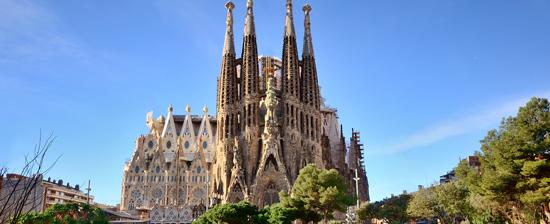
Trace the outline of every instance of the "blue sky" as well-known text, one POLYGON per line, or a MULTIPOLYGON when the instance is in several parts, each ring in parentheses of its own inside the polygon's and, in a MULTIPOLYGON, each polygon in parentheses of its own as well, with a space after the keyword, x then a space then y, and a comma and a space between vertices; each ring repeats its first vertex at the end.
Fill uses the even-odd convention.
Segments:
MULTIPOLYGON (((331 1, 312 0, 312 29, 322 95, 330 105, 337 108, 348 138, 352 128, 360 130, 366 147, 366 164, 372 198, 376 200, 437 181, 439 176, 452 168, 458 161, 479 148, 479 141, 489 129, 496 128, 502 117, 511 115, 532 96, 550 97, 550 0, 365 0, 331 1)), ((61 155, 60 160, 49 174, 55 179, 62 178, 72 184, 84 184, 90 178, 97 202, 116 204, 120 198, 122 169, 125 161, 131 157, 136 136, 147 132, 145 116, 148 111, 165 114, 168 103, 174 104, 176 114, 183 114, 187 103, 196 115, 204 104, 215 108, 216 80, 220 66, 225 24, 224 0, 150 1, 66 1, 0 0, 0 117, 2 146, 0 150, 0 164, 16 171, 20 169, 24 154, 31 153, 41 131, 46 134, 53 132, 57 138, 49 155, 50 161, 61 155)), ((260 55, 281 56, 284 17, 284 1, 257 1, 254 6, 260 55)), ((246 0, 237 0, 235 12, 235 33, 237 49, 241 48, 246 0)), ((295 0, 295 23, 300 46, 303 32, 302 0, 295 0)))

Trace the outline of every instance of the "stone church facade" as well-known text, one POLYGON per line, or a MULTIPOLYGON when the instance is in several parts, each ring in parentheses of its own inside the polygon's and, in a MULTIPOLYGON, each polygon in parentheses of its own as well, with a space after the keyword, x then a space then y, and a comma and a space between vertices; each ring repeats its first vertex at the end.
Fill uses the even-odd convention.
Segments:
POLYGON ((325 106, 321 98, 310 26, 311 6, 304 5, 304 44, 299 58, 293 19, 292 0, 286 0, 286 10, 282 57, 258 57, 252 0, 248 0, 243 37, 242 54, 238 58, 235 51, 233 27, 233 11, 235 6, 231 1, 226 4, 227 12, 225 42, 222 54, 222 62, 217 84, 216 117, 208 116, 208 108, 203 108, 203 116, 192 116, 190 108, 186 108, 186 115, 174 115, 171 105, 166 115, 154 119, 151 112, 147 114, 146 122, 150 133, 137 138, 134 154, 124 169, 121 204, 121 210, 136 213, 141 209, 151 209, 151 222, 186 223, 214 204, 247 200, 261 207, 278 202, 278 191, 289 191, 301 168, 311 163, 321 168, 336 168, 348 183, 351 193, 359 192, 359 198, 363 201, 368 201, 368 183, 363 162, 362 145, 359 141, 359 133, 352 130, 352 138, 347 142, 343 135, 342 127, 339 123, 336 110, 325 106))

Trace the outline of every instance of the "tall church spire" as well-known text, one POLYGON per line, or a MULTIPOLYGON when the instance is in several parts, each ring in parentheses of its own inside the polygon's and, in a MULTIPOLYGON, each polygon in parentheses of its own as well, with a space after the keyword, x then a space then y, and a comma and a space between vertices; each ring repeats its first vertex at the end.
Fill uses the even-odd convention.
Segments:
POLYGON ((314 57, 314 53, 313 48, 311 33, 311 28, 310 13, 312 9, 310 5, 306 4, 305 6, 304 4, 303 10, 305 15, 304 24, 304 39, 303 56, 309 56, 314 57))
POLYGON ((241 83, 243 95, 245 99, 249 96, 254 95, 258 93, 259 85, 259 78, 258 56, 256 38, 254 21, 253 8, 253 0, 247 0, 247 13, 245 21, 242 54, 242 59, 241 74, 243 82, 241 83))
POLYGON ((292 0, 286 0, 286 14, 285 29, 283 49, 282 68, 283 66, 283 95, 293 96, 299 99, 300 95, 299 93, 300 89, 299 82, 299 61, 296 40, 293 21, 292 10, 292 0))
POLYGON ((233 30, 233 14, 232 10, 233 10, 235 6, 231 1, 227 3, 226 2, 227 13, 226 26, 227 24, 223 52, 224 56, 226 54, 232 53, 234 56, 235 54, 234 39, 233 30))
POLYGON ((304 39, 302 57, 302 66, 301 95, 301 100, 308 105, 313 107, 316 109, 320 109, 320 91, 318 86, 318 82, 316 66, 313 46, 311 32, 311 26, 310 13, 312 9, 310 5, 306 4, 303 9, 305 15, 304 22, 304 39))
MULTIPOLYGON (((217 100, 217 110, 216 116, 217 122, 216 141, 218 146, 215 150, 213 161, 215 161, 212 169, 212 178, 211 187, 208 193, 215 193, 215 195, 224 195, 228 187, 231 167, 231 151, 231 141, 237 133, 239 114, 235 109, 238 104, 239 94, 238 95, 237 62, 234 43, 233 30, 233 10, 235 6, 231 1, 225 5, 227 9, 226 29, 221 68, 220 75, 218 79, 217 100)), ((206 120, 207 116, 205 111, 205 117, 203 121, 209 124, 206 120)), ((200 146, 198 150, 204 150, 200 146)), ((206 142, 206 146, 211 145, 206 142)))
POLYGON ((253 0, 248 0, 247 3, 247 13, 245 23, 244 35, 255 35, 255 28, 253 12, 253 0))
POLYGON ((226 3, 227 13, 225 41, 223 52, 221 71, 218 80, 218 84, 217 117, 220 118, 220 122, 225 122, 218 125, 218 139, 222 139, 229 138, 235 131, 236 123, 235 123, 237 115, 232 112, 231 108, 235 103, 238 98, 237 89, 237 81, 236 60, 233 33, 233 16, 232 11, 235 5, 231 2, 226 3))
MULTIPOLYGON (((257 167, 257 161, 260 159, 257 151, 260 146, 258 144, 259 135, 260 111, 259 106, 260 102, 259 85, 259 63, 254 20, 253 9, 253 0, 247 0, 247 12, 245 21, 243 43, 242 49, 241 72, 241 90, 242 94, 241 107, 241 113, 239 117, 240 126, 243 131, 250 133, 250 136, 244 140, 246 146, 243 152, 249 159, 244 162, 244 169, 254 173, 257 167)), ((246 181, 250 183, 253 176, 249 176, 246 181)))
POLYGON ((295 32, 294 28, 292 10, 292 0, 287 0, 286 3, 286 10, 285 29, 285 36, 295 36, 295 32))
MULTIPOLYGON (((281 109, 282 113, 282 133, 285 139, 293 139, 293 142, 284 140, 282 148, 282 155, 285 161, 299 161, 298 164, 305 163, 304 161, 313 161, 305 156, 313 154, 308 152, 312 148, 308 147, 301 147, 295 150, 287 150, 300 143, 301 139, 295 139, 293 136, 298 132, 305 133, 305 126, 302 122, 306 121, 303 115, 303 108, 301 104, 301 95, 300 66, 293 20, 292 9, 292 0, 286 0, 286 11, 284 36, 281 71, 282 91, 281 97, 282 101, 281 109)), ((293 180, 298 174, 298 169, 288 169, 289 175, 293 180)))

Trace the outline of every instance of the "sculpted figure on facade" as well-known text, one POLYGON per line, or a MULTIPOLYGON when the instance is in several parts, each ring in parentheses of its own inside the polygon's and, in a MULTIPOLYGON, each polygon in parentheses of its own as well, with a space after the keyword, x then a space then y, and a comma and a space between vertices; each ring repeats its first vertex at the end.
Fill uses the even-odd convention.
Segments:
POLYGON ((267 75, 268 79, 266 87, 266 97, 261 101, 260 106, 261 107, 265 108, 266 111, 265 118, 264 118, 266 126, 273 127, 277 127, 278 125, 277 117, 275 112, 277 108, 278 110, 279 104, 279 100, 278 100, 276 91, 275 86, 275 79, 272 74, 268 74, 270 75, 267 75))

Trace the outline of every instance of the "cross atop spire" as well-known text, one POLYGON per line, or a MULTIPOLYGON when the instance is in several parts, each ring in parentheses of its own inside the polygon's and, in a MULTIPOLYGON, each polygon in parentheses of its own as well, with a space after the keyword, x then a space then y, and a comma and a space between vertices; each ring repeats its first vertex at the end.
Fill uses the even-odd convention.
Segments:
POLYGON ((311 33, 311 28, 310 13, 312 9, 310 5, 306 4, 305 6, 304 4, 303 10, 305 15, 304 24, 304 39, 303 56, 309 56, 314 57, 314 53, 313 48, 311 33))
POLYGON ((247 3, 247 13, 245 22, 244 35, 255 35, 254 14, 253 16, 253 0, 248 0, 247 3))
POLYGON ((287 0, 286 3, 286 11, 285 30, 285 36, 295 36, 295 32, 294 28, 292 10, 292 0, 287 0))
POLYGON ((235 51, 233 33, 233 14, 232 10, 233 10, 235 6, 233 2, 229 1, 230 2, 226 3, 227 13, 226 26, 227 24, 226 30, 224 47, 223 52, 223 54, 227 54, 230 53, 234 55, 235 55, 235 51))

